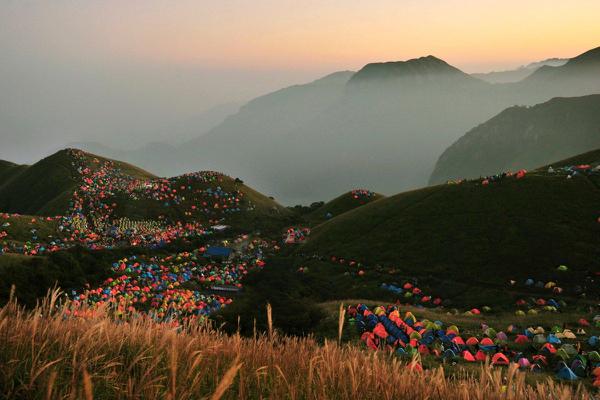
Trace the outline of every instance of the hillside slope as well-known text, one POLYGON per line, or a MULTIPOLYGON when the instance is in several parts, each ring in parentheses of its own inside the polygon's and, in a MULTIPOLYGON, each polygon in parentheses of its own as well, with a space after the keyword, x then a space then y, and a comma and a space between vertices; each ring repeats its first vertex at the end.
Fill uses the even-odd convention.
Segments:
POLYGON ((315 223, 322 222, 326 220, 370 203, 381 199, 385 197, 384 195, 367 190, 361 189, 357 189, 345 193, 326 203, 316 209, 307 216, 310 222, 315 223))
MULTIPOLYGON (((186 174, 170 178, 159 178, 130 164, 103 158, 74 149, 66 149, 46 158, 31 166, 19 166, 6 162, 0 164, 0 212, 26 214, 37 216, 63 216, 54 220, 54 224, 60 231, 55 233, 54 238, 66 239, 52 244, 53 248, 69 246, 68 242, 80 242, 92 246, 114 246, 128 239, 134 245, 144 242, 160 243, 182 237, 203 235, 206 229, 215 224, 225 224, 244 230, 281 228, 283 221, 290 216, 290 212, 271 199, 245 185, 242 181, 217 172, 205 171, 186 174)), ((39 242, 47 233, 40 235, 42 228, 29 224, 28 229, 14 230, 19 222, 14 215, 7 219, 13 226, 5 232, 13 243, 25 242, 36 237, 31 248, 36 251, 46 246, 47 242, 39 242), (30 231, 35 228, 40 232, 30 231)))
MULTIPOLYGON (((5 162, 8 168, 0 168, 0 212, 14 212, 24 214, 53 215, 60 215, 67 210, 72 195, 79 183, 77 172, 70 148, 58 152, 30 166, 17 165, 5 162)), ((120 169, 125 173, 135 178, 145 179, 155 177, 145 171, 123 162, 115 162, 115 167, 120 169)), ((87 154, 91 166, 106 161, 103 157, 87 154)))
MULTIPOLYGON (((598 221, 600 196, 598 177, 579 174, 571 179, 559 172, 552 174, 539 170, 520 179, 508 177, 499 182, 483 185, 478 181, 471 181, 456 185, 441 185, 403 193, 377 201, 334 218, 313 229, 310 239, 302 251, 308 253, 315 252, 324 256, 336 255, 361 261, 369 265, 382 264, 395 267, 406 274, 438 277, 472 283, 479 282, 497 283, 518 277, 534 276, 554 271, 559 264, 568 265, 573 272, 598 271, 600 228, 598 221)), ((579 160, 600 162, 600 151, 579 160)))
POLYGON ((469 131, 445 151, 438 160, 430 179, 431 184, 442 183, 449 179, 469 178, 492 174, 506 170, 535 167, 576 154, 600 147, 600 94, 573 98, 555 98, 547 102, 531 107, 510 107, 493 118, 469 131))
POLYGON ((600 92, 600 47, 589 50, 571 59, 565 64, 561 66, 552 66, 548 65, 542 66, 520 83, 520 90, 530 90, 535 88, 545 94, 558 93, 562 96, 579 96, 589 94, 595 94, 600 92))
POLYGON ((555 58, 535 62, 525 65, 513 70, 496 71, 484 73, 474 73, 470 75, 491 83, 508 83, 521 81, 541 67, 546 65, 555 67, 564 65, 569 59, 555 58))

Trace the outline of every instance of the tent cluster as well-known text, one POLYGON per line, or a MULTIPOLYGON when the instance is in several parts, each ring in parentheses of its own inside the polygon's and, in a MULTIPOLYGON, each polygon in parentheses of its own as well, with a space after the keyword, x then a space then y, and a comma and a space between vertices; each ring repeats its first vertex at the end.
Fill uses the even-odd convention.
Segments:
POLYGON ((522 298, 516 301, 515 304, 517 308, 514 315, 518 316, 531 315, 535 315, 542 311, 551 312, 557 312, 561 309, 567 306, 566 302, 563 300, 556 300, 552 298, 547 300, 543 298, 531 298, 527 300, 522 298))
POLYGON ((514 177, 517 179, 521 179, 525 177, 527 170, 521 169, 516 173, 508 172, 504 172, 499 174, 482 177, 479 180, 482 185, 485 186, 495 183, 500 183, 505 179, 510 177, 514 177))
POLYGON ((374 197, 375 193, 369 190, 363 189, 355 189, 351 191, 351 197, 355 200, 362 202, 368 201, 374 197))
MULTIPOLYGON (((523 282, 525 287, 541 289, 546 289, 551 291, 555 294, 560 294, 564 291, 562 287, 558 286, 557 282, 551 280, 544 282, 540 280, 536 281, 532 278, 528 278, 523 282)), ((566 271, 568 267, 562 265, 557 268, 558 271, 566 271)))
POLYGON ((598 289, 597 279, 598 273, 588 272, 586 276, 580 275, 574 280, 572 274, 567 274, 569 268, 565 265, 560 265, 555 268, 554 276, 551 280, 537 280, 530 278, 523 281, 522 286, 515 280, 509 280, 510 286, 521 286, 520 290, 528 290, 536 294, 529 299, 521 298, 516 301, 516 306, 519 308, 518 315, 524 315, 524 311, 534 315, 538 311, 558 311, 567 306, 567 304, 561 297, 566 294, 586 297, 590 294, 594 294, 598 289), (552 299, 540 294, 543 292, 547 292, 551 293, 552 299))
POLYGON ((557 174, 566 175, 567 179, 570 179, 576 176, 581 175, 596 175, 600 174, 600 165, 593 166, 588 164, 581 164, 577 165, 573 165, 561 167, 556 169, 550 166, 547 171, 550 174, 557 174))
POLYGON ((145 185, 142 181, 124 173, 111 161, 103 161, 92 159, 80 150, 70 150, 73 168, 80 183, 71 200, 66 215, 61 218, 58 230, 68 241, 85 245, 92 249, 109 248, 122 244, 133 246, 143 245, 152 246, 159 246, 182 237, 202 237, 208 232, 200 224, 195 222, 188 224, 179 221, 167 223, 165 216, 158 216, 158 220, 148 220, 132 221, 118 217, 116 212, 122 198, 136 199, 139 192, 145 185))
POLYGON ((459 185, 467 181, 465 180, 467 179, 462 178, 464 179, 451 179, 446 181, 446 184, 449 185, 459 185))
POLYGON ((212 171, 202 171, 171 178, 156 179, 139 183, 127 194, 134 200, 153 200, 167 207, 174 205, 184 205, 189 206, 187 212, 191 215, 203 214, 207 216, 240 212, 244 204, 244 192, 237 190, 230 192, 225 191, 221 186, 226 175, 212 171), (216 186, 204 187, 208 184, 215 184, 216 186), (188 204, 192 199, 194 204, 188 204))
POLYGON ((291 227, 287 229, 287 230, 284 236, 284 244, 295 244, 304 242, 310 234, 310 229, 305 227, 303 228, 295 227, 291 227))
POLYGON ((202 247, 190 252, 183 252, 162 257, 143 257, 133 256, 119 260, 112 265, 113 276, 107 279, 97 288, 88 288, 80 292, 74 290, 71 294, 75 306, 73 313, 78 316, 79 308, 92 309, 101 306, 108 306, 118 318, 133 312, 142 312, 159 321, 183 320, 205 316, 231 303, 232 299, 211 293, 213 289, 227 287, 240 288, 242 279, 251 270, 264 267, 263 251, 271 249, 269 241, 255 240, 246 246, 238 256, 230 260, 219 262, 203 257, 208 248, 202 247))
POLYGON ((385 290, 389 291, 396 294, 399 298, 403 298, 407 303, 411 302, 415 304, 438 306, 442 305, 442 299, 439 297, 434 297, 430 295, 423 293, 422 290, 412 283, 407 281, 402 285, 398 286, 391 284, 382 283, 380 287, 385 290))
POLYGON ((65 215, 53 218, 56 222, 56 234, 49 238, 40 238, 34 230, 30 240, 11 241, 11 231, 0 227, 1 252, 15 252, 30 255, 35 255, 60 250, 78 244, 94 249, 112 248, 123 245, 132 246, 159 247, 179 239, 193 239, 210 234, 211 230, 204 227, 205 222, 215 225, 221 224, 229 214, 255 210, 255 206, 245 198, 244 192, 237 189, 228 192, 223 188, 227 176, 213 171, 205 171, 187 174, 172 178, 141 179, 125 173, 112 161, 95 159, 80 150, 69 149, 75 179, 80 183, 71 198, 65 215), (149 218, 136 220, 127 219, 123 214, 124 200, 138 202, 136 208, 150 211, 149 218))
POLYGON ((373 350, 387 350, 399 356, 414 359, 418 357, 430 357, 446 362, 463 362, 467 363, 482 362, 489 358, 492 365, 501 366, 516 362, 522 370, 536 372, 547 371, 554 372, 559 379, 573 380, 591 378, 596 382, 594 371, 600 366, 599 341, 597 336, 590 336, 586 341, 586 334, 582 327, 575 333, 567 329, 556 326, 548 332, 542 327, 519 328, 511 325, 504 331, 498 331, 482 323, 480 334, 462 335, 457 325, 446 325, 442 321, 418 320, 411 312, 407 312, 402 316, 397 306, 379 307, 370 310, 364 303, 347 308, 350 324, 354 325, 367 347, 373 350))
MULTIPOLYGON (((507 178, 513 177, 517 179, 523 179, 527 173, 526 169, 522 169, 514 173, 509 171, 487 176, 482 176, 475 181, 479 183, 484 186, 496 183, 500 183, 507 178)), ((459 185, 468 182, 468 180, 463 178, 461 179, 446 180, 446 184, 451 185, 459 185)))
POLYGON ((58 250, 65 247, 65 243, 58 235, 54 235, 56 228, 61 217, 37 217, 25 216, 15 213, 11 214, 5 213, 0 213, 0 254, 9 253, 15 253, 29 255, 37 255, 58 250))

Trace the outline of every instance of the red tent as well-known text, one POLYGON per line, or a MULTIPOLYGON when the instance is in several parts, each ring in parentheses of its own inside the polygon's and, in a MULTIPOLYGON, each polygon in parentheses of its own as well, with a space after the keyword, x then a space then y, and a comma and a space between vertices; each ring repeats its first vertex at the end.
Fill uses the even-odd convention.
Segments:
POLYGON ((463 345, 464 347, 465 343, 464 340, 459 336, 457 336, 453 338, 452 341, 454 343, 457 345, 463 345))
POLYGON ((483 351, 480 350, 479 349, 475 355, 475 359, 478 361, 482 361, 481 362, 485 361, 487 356, 486 355, 483 351))
POLYGON ((520 344, 524 344, 528 342, 529 342, 529 338, 525 335, 517 335, 517 336, 515 339, 515 343, 520 344))
POLYGON ((496 353, 492 358, 492 365, 508 365, 510 362, 508 358, 502 353, 496 353))
POLYGON ((470 351, 465 350, 463 353, 463 359, 468 362, 475 362, 476 360, 472 353, 468 352, 470 351))

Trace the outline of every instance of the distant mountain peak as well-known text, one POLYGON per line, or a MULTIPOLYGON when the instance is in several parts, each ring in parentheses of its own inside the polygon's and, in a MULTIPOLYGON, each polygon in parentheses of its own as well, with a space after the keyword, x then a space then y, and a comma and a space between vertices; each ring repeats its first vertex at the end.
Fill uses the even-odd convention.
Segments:
POLYGON ((474 79, 457 68, 452 66, 443 60, 432 55, 428 55, 423 57, 401 61, 371 63, 366 65, 353 76, 349 82, 351 84, 368 81, 375 81, 405 79, 416 79, 422 81, 430 81, 442 77, 451 77, 465 79, 474 79))

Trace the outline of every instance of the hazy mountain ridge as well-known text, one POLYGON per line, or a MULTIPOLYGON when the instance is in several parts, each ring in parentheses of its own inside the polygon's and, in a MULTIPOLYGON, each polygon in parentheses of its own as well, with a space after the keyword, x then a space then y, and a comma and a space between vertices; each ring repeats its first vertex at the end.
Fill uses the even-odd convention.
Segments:
POLYGON ((372 63, 368 64, 351 77, 348 83, 349 86, 370 82, 399 83, 405 84, 409 83, 418 84, 444 80, 451 81, 476 81, 473 77, 450 65, 444 61, 434 56, 430 55, 429 56, 403 61, 376 63, 372 63))
POLYGON ((472 129, 446 150, 440 157, 430 179, 430 183, 440 183, 449 179, 466 178, 492 174, 511 169, 530 168, 594 148, 600 147, 600 94, 573 98, 555 98, 547 102, 531 107, 514 106, 503 111, 495 117, 472 129))
POLYGON ((398 62, 368 64, 357 73, 341 72, 307 84, 289 87, 260 97, 251 101, 208 133, 173 149, 167 147, 154 153, 148 160, 135 160, 141 165, 159 174, 178 173, 188 170, 215 169, 234 175, 242 174, 255 186, 288 204, 305 203, 329 198, 356 187, 369 187, 380 193, 394 193, 426 184, 439 155, 465 132, 512 105, 533 105, 558 96, 574 96, 600 92, 600 64, 595 62, 597 49, 574 58, 562 67, 543 67, 521 82, 502 84, 492 84, 471 76, 433 56, 398 62), (177 166, 177 171, 165 171, 163 165, 177 166))
POLYGON ((495 71, 483 73, 473 73, 471 76, 481 79, 490 83, 506 83, 517 82, 525 78, 530 75, 539 68, 546 65, 551 66, 562 66, 570 59, 556 58, 550 58, 542 61, 534 62, 528 64, 512 70, 499 71, 495 71))

